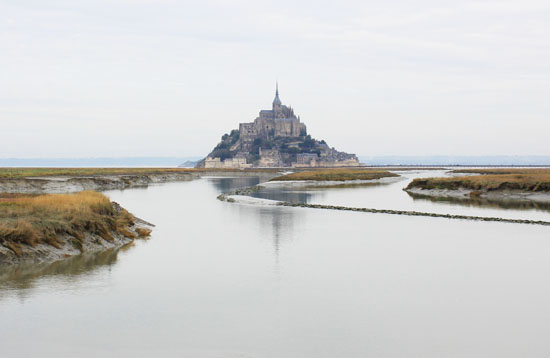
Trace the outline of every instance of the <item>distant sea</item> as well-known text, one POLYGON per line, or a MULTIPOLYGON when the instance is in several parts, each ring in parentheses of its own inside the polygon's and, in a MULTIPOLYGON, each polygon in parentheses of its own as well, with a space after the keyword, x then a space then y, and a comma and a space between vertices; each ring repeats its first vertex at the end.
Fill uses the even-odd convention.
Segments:
POLYGON ((359 160, 369 166, 461 166, 550 166, 550 156, 359 156, 359 160))
MULTIPOLYGON (((360 161, 369 166, 550 166, 550 156, 359 156, 360 161)), ((197 156, 187 157, 126 157, 104 158, 0 158, 0 167, 177 167, 185 163, 190 165, 202 158, 197 156)))
POLYGON ((126 157, 104 158, 0 158, 0 167, 176 167, 187 162, 192 162, 200 160, 202 158, 193 156, 191 157, 126 157))

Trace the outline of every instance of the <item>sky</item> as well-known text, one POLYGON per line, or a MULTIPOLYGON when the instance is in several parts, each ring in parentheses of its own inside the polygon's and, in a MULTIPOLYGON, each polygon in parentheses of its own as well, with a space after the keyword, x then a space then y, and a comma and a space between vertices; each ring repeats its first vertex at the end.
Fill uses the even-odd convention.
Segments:
POLYGON ((238 127, 238 123, 254 121, 260 109, 270 109, 278 79, 281 101, 295 109, 313 137, 325 140, 337 149, 360 155, 550 155, 550 0, 492 1, 401 0, 387 1, 309 1, 213 0, 191 1, 151 0, 0 0, 0 158, 63 157, 180 156, 206 156, 223 134, 238 127))

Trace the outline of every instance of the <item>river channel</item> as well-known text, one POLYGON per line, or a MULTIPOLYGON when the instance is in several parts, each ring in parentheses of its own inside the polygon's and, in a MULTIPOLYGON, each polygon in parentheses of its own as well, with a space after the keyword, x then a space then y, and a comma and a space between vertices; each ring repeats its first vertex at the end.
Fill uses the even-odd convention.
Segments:
MULTIPOLYGON (((131 212, 156 225, 150 240, 138 240, 130 246, 93 255, 84 255, 48 264, 19 265, 0 269, 0 337, 2 357, 286 357, 546 357, 550 355, 550 228, 545 226, 390 215, 222 202, 215 198, 221 193, 260 183, 259 177, 210 177, 187 182, 154 185, 147 188, 105 192, 131 212)), ((443 174, 431 171, 403 171, 401 180, 387 184, 336 188, 269 186, 253 195, 263 198, 321 204, 542 220, 550 220, 550 212, 545 207, 477 202, 463 203, 412 197, 402 190, 412 178, 443 174)))

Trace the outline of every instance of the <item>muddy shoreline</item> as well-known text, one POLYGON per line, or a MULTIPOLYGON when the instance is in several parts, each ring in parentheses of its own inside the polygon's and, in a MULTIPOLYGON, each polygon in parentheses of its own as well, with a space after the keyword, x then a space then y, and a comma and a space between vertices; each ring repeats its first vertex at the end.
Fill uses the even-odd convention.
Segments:
POLYGON ((0 178, 0 193, 19 194, 52 194, 71 193, 89 190, 99 191, 114 190, 120 190, 141 187, 147 187, 154 184, 195 180, 202 177, 215 176, 265 176, 266 180, 279 175, 277 172, 249 171, 238 172, 210 171, 203 172, 162 173, 146 174, 125 174, 103 175, 77 176, 56 176, 13 178, 0 178))
MULTIPOLYGON (((25 263, 38 263, 51 262, 72 257, 86 253, 95 253, 111 249, 119 248, 131 243, 136 239, 125 236, 114 231, 108 232, 112 236, 112 240, 107 240, 99 235, 85 232, 81 243, 76 244, 75 238, 69 235, 59 235, 57 236, 61 244, 57 247, 44 243, 41 243, 34 246, 26 245, 21 245, 19 255, 12 250, 0 244, 0 267, 10 265, 25 263)), ((134 216, 134 224, 127 230, 138 238, 140 238, 140 229, 151 230, 155 225, 134 216)), ((118 204, 114 203, 121 209, 122 209, 118 204)))
POLYGON ((479 198, 494 201, 499 201, 532 202, 544 204, 550 204, 550 192, 534 192, 514 190, 471 191, 473 190, 463 188, 455 189, 424 189, 416 187, 403 189, 408 193, 415 195, 420 195, 425 197, 440 198, 463 199, 479 198))
MULTIPOLYGON (((280 174, 275 172, 270 173, 249 171, 241 172, 208 171, 202 172, 138 174, 139 175, 127 174, 79 176, 57 176, 14 178, 0 178, 0 193, 17 194, 59 194, 74 193, 89 190, 97 191, 120 190, 139 187, 143 188, 153 184, 174 182, 189 181, 203 177, 222 176, 252 176, 260 175, 266 180, 280 174)), ((76 245, 73 236, 59 234, 58 238, 61 243, 58 248, 43 242, 34 246, 22 245, 20 251, 17 255, 12 249, 0 244, 0 267, 24 263, 44 263, 57 261, 86 253, 96 253, 107 250, 116 249, 132 243, 135 239, 110 231, 113 240, 107 240, 95 234, 85 233, 81 244, 76 245)), ((135 224, 127 229, 139 238, 139 229, 151 229, 154 225, 134 216, 135 224)), ((117 203, 112 203, 121 210, 122 209, 117 203)))
POLYGON ((0 179, 0 192, 7 193, 36 194, 50 194, 71 193, 88 190, 100 191, 132 188, 137 187, 146 187, 155 183, 161 183, 193 180, 200 176, 195 173, 172 173, 168 174, 127 175, 76 176, 78 177, 53 176, 49 177, 33 177, 10 179, 0 179))

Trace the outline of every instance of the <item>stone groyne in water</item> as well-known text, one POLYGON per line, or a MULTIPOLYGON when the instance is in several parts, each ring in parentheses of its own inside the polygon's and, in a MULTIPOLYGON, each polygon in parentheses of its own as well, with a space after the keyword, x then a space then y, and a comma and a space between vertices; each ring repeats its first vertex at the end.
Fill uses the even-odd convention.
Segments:
MULTIPOLYGON (((362 212, 366 213, 424 217, 442 218, 446 219, 479 221, 524 224, 550 226, 550 221, 537 220, 517 219, 464 215, 459 215, 436 213, 414 211, 386 209, 364 208, 329 205, 298 203, 294 203, 282 201, 277 201, 273 200, 274 204, 278 206, 307 208, 345 211, 362 212)), ((258 185, 250 187, 236 190, 232 192, 222 194, 218 196, 218 200, 230 202, 239 202, 233 197, 238 196, 247 196, 262 189, 262 186, 258 185)))

